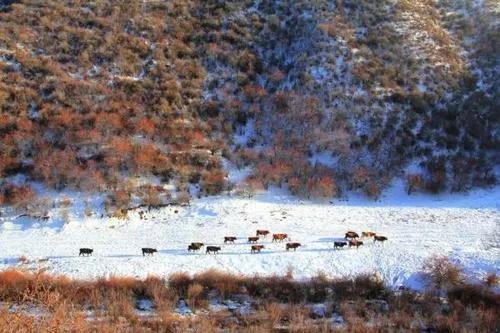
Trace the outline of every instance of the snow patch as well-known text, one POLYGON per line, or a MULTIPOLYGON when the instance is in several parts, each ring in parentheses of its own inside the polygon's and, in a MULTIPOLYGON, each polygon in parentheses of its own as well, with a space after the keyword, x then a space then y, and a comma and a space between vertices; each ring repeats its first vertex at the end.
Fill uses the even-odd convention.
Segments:
MULTIPOLYGON (((224 195, 199 199, 184 207, 172 206, 150 210, 142 220, 136 212, 131 212, 127 220, 79 214, 83 200, 71 195, 78 209, 69 213, 70 222, 61 226, 56 223, 17 219, 16 215, 4 212, 0 217, 0 269, 17 266, 22 255, 29 259, 28 269, 45 269, 49 272, 81 278, 92 278, 115 275, 125 275, 142 278, 152 274, 164 277, 178 271, 199 272, 212 268, 240 274, 285 275, 291 267, 295 278, 307 279, 321 272, 331 277, 352 277, 363 273, 378 274, 383 281, 395 288, 401 286, 422 289, 420 274, 424 262, 433 255, 446 255, 463 266, 469 279, 478 280, 492 272, 500 273, 500 187, 487 190, 476 190, 468 194, 445 194, 434 196, 422 194, 406 195, 403 181, 399 180, 376 201, 352 194, 349 200, 335 199, 329 202, 299 199, 289 195, 284 190, 273 188, 250 199, 224 195), (270 237, 259 240, 266 250, 259 254, 251 254, 247 237, 255 234, 255 229, 267 229, 274 233, 288 233, 292 241, 302 242, 303 246, 296 251, 286 251, 284 243, 272 243, 270 237), (345 232, 352 229, 359 232, 369 230, 388 237, 388 242, 379 245, 366 238, 363 248, 334 250, 333 241, 343 238, 345 232), (188 254, 187 247, 192 241, 223 247, 218 255, 206 255, 203 251, 188 254), (141 255, 141 247, 157 248, 159 253, 146 258, 141 255), (94 256, 78 257, 79 247, 94 248, 94 256), (230 235, 239 237, 234 245, 223 244, 223 237, 230 235)), ((49 210, 49 216, 56 216, 62 208, 57 205, 49 210)), ((180 305, 181 312, 186 313, 186 309, 180 305)), ((101 201, 96 197, 93 204, 101 201)))

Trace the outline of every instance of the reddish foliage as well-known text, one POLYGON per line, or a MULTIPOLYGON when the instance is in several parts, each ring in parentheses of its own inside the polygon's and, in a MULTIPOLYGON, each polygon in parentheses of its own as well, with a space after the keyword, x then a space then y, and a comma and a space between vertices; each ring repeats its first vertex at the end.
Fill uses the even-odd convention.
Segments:
POLYGON ((204 193, 209 195, 214 194, 220 193, 226 186, 226 174, 219 170, 215 170, 208 172, 203 172, 201 180, 201 189, 204 193))
POLYGON ((137 131, 147 136, 152 136, 155 134, 156 130, 156 126, 155 122, 150 119, 143 117, 136 124, 137 131))
POLYGON ((5 204, 17 206, 27 205, 33 198, 35 194, 34 190, 28 185, 19 185, 19 186, 9 183, 5 183, 0 188, 0 205, 5 204))
POLYGON ((295 195, 299 195, 301 192, 303 188, 303 184, 300 179, 299 177, 294 176, 288 179, 288 187, 291 193, 295 195))
POLYGON ((332 197, 337 195, 338 189, 335 181, 332 177, 328 176, 323 176, 318 179, 315 182, 313 190, 311 192, 314 197, 322 197, 327 198, 332 197))

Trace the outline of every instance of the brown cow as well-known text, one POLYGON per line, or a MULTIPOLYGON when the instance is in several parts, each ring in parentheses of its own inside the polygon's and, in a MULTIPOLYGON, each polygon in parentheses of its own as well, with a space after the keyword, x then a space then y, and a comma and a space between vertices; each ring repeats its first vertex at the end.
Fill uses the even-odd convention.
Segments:
POLYGON ((260 253, 263 248, 264 250, 264 245, 252 245, 251 248, 251 253, 260 253))
POLYGON ((286 233, 281 233, 279 234, 273 234, 273 237, 272 242, 278 241, 282 242, 289 237, 288 236, 286 233))
POLYGON ((224 243, 231 242, 229 243, 234 243, 237 238, 238 237, 231 236, 227 236, 225 237, 224 238, 224 243))
POLYGON ((363 245, 363 242, 358 240, 350 240, 349 243, 349 248, 353 246, 356 246, 354 247, 358 248, 363 245))
POLYGON ((209 254, 212 252, 215 254, 219 252, 221 249, 221 247, 213 246, 207 246, 206 249, 206 253, 209 254))
POLYGON ((378 241, 383 243, 384 242, 387 240, 388 240, 388 238, 384 236, 376 236, 375 234, 374 239, 374 243, 378 241))
POLYGON ((342 248, 347 245, 347 242, 343 241, 335 241, 334 244, 334 249, 342 248))
POLYGON ((251 243, 256 243, 259 239, 259 237, 255 236, 256 237, 251 236, 253 237, 248 237, 248 242, 251 243))
POLYGON ((345 237, 346 241, 348 239, 352 239, 359 238, 359 236, 356 232, 352 231, 348 231, 347 233, 346 231, 345 237))
POLYGON ((363 238, 367 237, 370 238, 368 237, 372 237, 376 236, 376 233, 374 232, 368 231, 364 231, 362 232, 362 236, 363 238))
POLYGON ((288 243, 287 242, 286 247, 287 252, 289 249, 294 249, 295 252, 297 248, 301 246, 301 245, 302 244, 294 242, 296 243, 288 243))
POLYGON ((256 232, 256 236, 261 236, 266 237, 270 232, 267 230, 257 230, 256 232))

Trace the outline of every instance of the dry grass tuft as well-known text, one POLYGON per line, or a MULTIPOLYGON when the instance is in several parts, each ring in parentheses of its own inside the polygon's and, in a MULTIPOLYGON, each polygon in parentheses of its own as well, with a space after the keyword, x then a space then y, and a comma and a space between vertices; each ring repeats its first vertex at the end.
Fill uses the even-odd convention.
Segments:
POLYGON ((187 292, 188 303, 191 308, 193 309, 198 306, 200 305, 200 297, 203 291, 204 291, 204 287, 198 283, 194 283, 194 284, 189 285, 187 292))

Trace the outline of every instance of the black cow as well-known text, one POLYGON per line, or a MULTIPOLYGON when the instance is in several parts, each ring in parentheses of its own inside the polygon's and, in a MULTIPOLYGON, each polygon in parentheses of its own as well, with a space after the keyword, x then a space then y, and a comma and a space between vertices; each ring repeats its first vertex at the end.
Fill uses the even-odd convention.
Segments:
POLYGON ((79 252, 79 256, 83 255, 84 256, 88 256, 92 255, 93 251, 93 249, 87 248, 80 248, 79 252))
POLYGON ((225 236, 224 239, 224 243, 234 243, 237 238, 238 237, 232 236, 225 236))
POLYGON ((221 249, 221 247, 215 246, 207 246, 206 249, 206 254, 210 254, 211 252, 215 254, 219 252, 221 249))
POLYGON ((295 242, 292 243, 287 243, 286 246, 286 251, 290 250, 288 249, 293 249, 295 252, 297 248, 301 246, 301 243, 295 242))
POLYGON ((259 239, 259 237, 257 236, 253 237, 253 236, 249 237, 248 238, 248 243, 256 243, 259 239))
POLYGON ((151 248, 142 248, 142 255, 145 256, 146 254, 151 255, 152 255, 156 252, 158 252, 157 249, 151 248))
POLYGON ((334 244, 334 249, 342 248, 347 245, 347 242, 343 241, 335 241, 334 244))
POLYGON ((378 241, 378 242, 382 242, 382 243, 386 241, 387 239, 388 241, 388 238, 384 236, 379 236, 375 235, 374 238, 374 243, 378 241))

